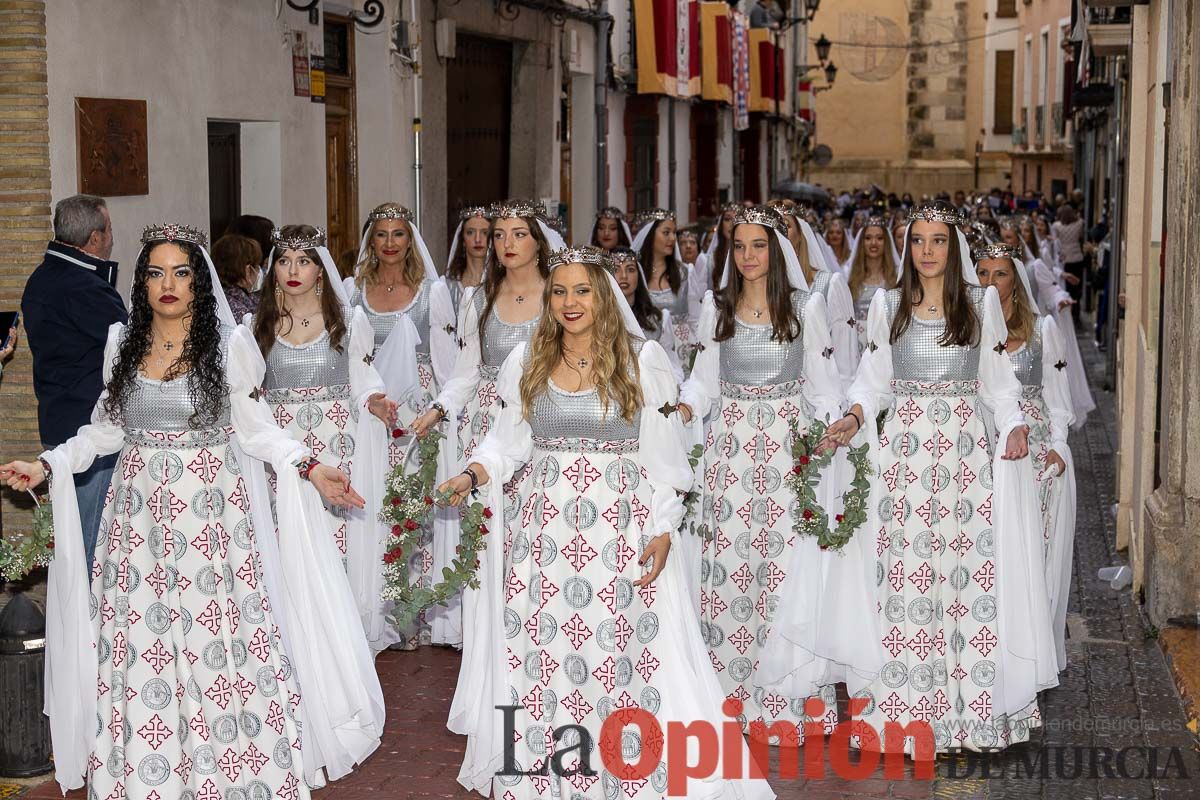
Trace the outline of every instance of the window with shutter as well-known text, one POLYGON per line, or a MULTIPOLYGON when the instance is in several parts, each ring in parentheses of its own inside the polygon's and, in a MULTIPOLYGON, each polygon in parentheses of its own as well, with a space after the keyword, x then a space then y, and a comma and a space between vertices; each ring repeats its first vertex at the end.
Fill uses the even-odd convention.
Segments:
POLYGON ((996 50, 995 54, 994 115, 993 134, 1011 134, 1013 129, 1013 94, 1014 60, 1015 52, 1011 50, 996 50))

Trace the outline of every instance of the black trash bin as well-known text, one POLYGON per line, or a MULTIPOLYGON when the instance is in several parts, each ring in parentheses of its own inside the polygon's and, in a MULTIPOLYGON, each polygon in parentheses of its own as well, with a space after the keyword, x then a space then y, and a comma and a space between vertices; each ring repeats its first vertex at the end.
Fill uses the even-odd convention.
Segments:
POLYGON ((0 777, 28 777, 46 773, 52 769, 50 740, 48 720, 43 713, 45 646, 45 616, 24 594, 15 593, 0 614, 0 777))

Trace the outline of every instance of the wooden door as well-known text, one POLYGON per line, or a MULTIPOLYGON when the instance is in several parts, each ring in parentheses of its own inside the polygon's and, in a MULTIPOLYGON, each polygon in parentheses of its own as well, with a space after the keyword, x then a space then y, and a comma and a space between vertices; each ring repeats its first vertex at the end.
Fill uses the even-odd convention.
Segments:
POLYGON ((702 103, 692 107, 693 141, 693 153, 696 173, 695 202, 696 206, 692 218, 716 216, 719 208, 718 187, 718 146, 719 138, 717 105, 711 103, 702 103))
POLYGON ((357 184, 356 99, 354 72, 354 27, 348 18, 326 15, 324 23, 326 84, 326 170, 328 247, 335 260, 346 250, 357 249, 359 242, 359 230, 357 184))
POLYGON ((499 202, 508 198, 513 62, 512 44, 506 41, 459 33, 456 44, 457 58, 448 61, 446 69, 447 205, 447 232, 456 229, 458 212, 463 206, 499 202))

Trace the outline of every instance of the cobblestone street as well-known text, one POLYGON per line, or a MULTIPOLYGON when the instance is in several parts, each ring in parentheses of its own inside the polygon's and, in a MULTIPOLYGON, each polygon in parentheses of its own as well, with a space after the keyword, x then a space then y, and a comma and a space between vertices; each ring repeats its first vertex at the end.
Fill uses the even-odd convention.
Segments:
MULTIPOLYGON (((1113 394, 1098 390, 1102 359, 1090 341, 1080 341, 1090 365, 1099 406, 1085 429, 1071 434, 1079 488, 1079 520, 1068 642, 1070 665, 1059 687, 1043 696, 1043 730, 1028 744, 1011 748, 989 763, 990 777, 980 777, 984 766, 961 759, 940 761, 937 781, 888 781, 879 773, 863 782, 840 779, 771 781, 781 800, 826 800, 839 797, 927 798, 1162 798, 1200 797, 1200 756, 1162 652, 1127 589, 1117 592, 1095 578, 1098 567, 1125 562, 1113 549, 1112 494, 1114 459, 1113 394), (1160 778, 1121 779, 1117 765, 1124 762, 1126 775, 1145 773, 1152 758, 1160 778), (1141 747, 1118 759, 1119 750, 1141 747)), ((377 662, 389 706, 385 741, 364 769, 314 795, 322 800, 361 800, 365 798, 463 798, 471 796, 455 783, 465 740, 446 731, 445 720, 458 670, 459 655, 448 649, 424 648, 415 653, 384 652, 377 662)), ((59 797, 55 784, 47 782, 25 795, 31 799, 59 797)))

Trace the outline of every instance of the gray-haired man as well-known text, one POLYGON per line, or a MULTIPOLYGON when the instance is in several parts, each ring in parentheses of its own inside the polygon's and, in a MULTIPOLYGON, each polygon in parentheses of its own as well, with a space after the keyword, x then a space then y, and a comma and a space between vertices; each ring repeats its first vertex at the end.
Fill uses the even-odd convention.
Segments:
MULTIPOLYGON (((92 411, 103 388, 103 358, 109 325, 128 322, 125 304, 116 289, 117 264, 109 260, 113 242, 112 225, 104 199, 87 195, 77 195, 61 200, 54 209, 54 240, 49 243, 42 262, 28 279, 22 299, 24 323, 33 360, 34 389, 39 403, 39 430, 44 447, 52 448, 74 436, 78 429, 90 422, 92 411)), ((115 459, 115 455, 97 459, 88 470, 74 475, 87 559, 90 567, 115 459)))

